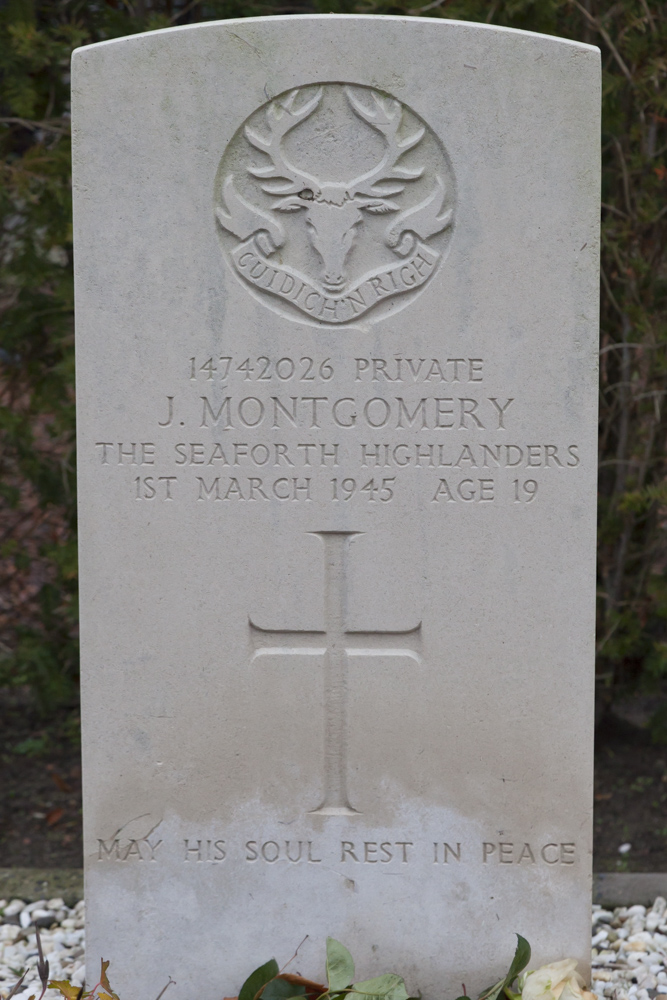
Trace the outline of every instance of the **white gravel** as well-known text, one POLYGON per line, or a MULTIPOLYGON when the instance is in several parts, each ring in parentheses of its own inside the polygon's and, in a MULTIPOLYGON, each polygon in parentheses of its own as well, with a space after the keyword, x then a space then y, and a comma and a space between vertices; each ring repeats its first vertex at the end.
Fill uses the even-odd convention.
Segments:
POLYGON ((646 1000, 667 993, 667 900, 658 896, 650 910, 641 905, 606 910, 599 906, 593 906, 592 969, 592 988, 599 998, 606 997, 616 1000, 646 1000))
MULTIPOLYGON (((0 997, 4 1000, 24 970, 29 971, 15 1000, 28 1000, 32 995, 40 996, 41 988, 36 967, 38 959, 35 925, 39 927, 44 955, 49 963, 49 980, 68 980, 78 986, 82 985, 85 973, 84 964, 85 932, 84 928, 85 906, 83 900, 70 910, 59 897, 28 904, 21 900, 0 900, 0 997)), ((47 990, 44 1000, 57 1000, 61 995, 55 990, 47 990)))
MULTIPOLYGON (((592 914, 592 989, 598 997, 613 1000, 649 1000, 667 993, 667 901, 659 896, 651 908, 638 905, 607 910, 594 904, 592 914)), ((35 925, 39 926, 44 954, 49 963, 51 980, 67 979, 78 987, 84 982, 85 908, 83 900, 70 910, 60 898, 27 903, 20 900, 0 900, 0 998, 4 1000, 25 968, 29 971, 15 1000, 27 1000, 41 992, 36 966, 38 958, 35 925)), ((59 1000, 61 994, 48 989, 44 1000, 59 1000)), ((570 956, 554 955, 553 960, 570 956)))

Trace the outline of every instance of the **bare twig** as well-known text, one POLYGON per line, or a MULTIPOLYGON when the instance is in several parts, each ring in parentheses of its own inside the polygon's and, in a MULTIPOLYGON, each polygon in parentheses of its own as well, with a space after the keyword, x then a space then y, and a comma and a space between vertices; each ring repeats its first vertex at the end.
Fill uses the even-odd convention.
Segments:
POLYGON ((630 71, 614 45, 608 33, 601 23, 599 19, 590 14, 578 0, 571 0, 574 4, 586 18, 588 21, 602 37, 607 45, 624 75, 633 86, 634 81, 630 71))
POLYGON ((192 10, 200 4, 202 0, 191 0, 184 8, 173 15, 170 19, 170 24, 174 24, 189 13, 192 10))
POLYGON ((42 131, 51 132, 55 134, 65 135, 69 134, 69 128, 56 125, 51 122, 45 121, 40 122, 36 121, 32 121, 17 117, 12 116, 8 117, 0 117, 0 124, 16 124, 33 131, 42 131))
POLYGON ((618 139, 614 135, 613 142, 618 155, 622 173, 624 193, 627 211, 630 217, 634 219, 635 215, 631 204, 630 193, 630 185, 626 162, 622 147, 618 139))
POLYGON ((160 1000, 170 985, 176 985, 176 982, 169 975, 169 980, 158 995, 156 1000, 160 1000))
MULTIPOLYGON (((615 343, 606 346, 600 349, 599 354, 602 355, 610 351, 615 350, 629 349, 630 348, 645 349, 645 345, 638 343, 615 343)), ((663 345, 655 345, 656 347, 663 345)))
POLYGON ((646 14, 647 19, 650 25, 652 33, 656 34, 657 30, 656 25, 647 2, 647 0, 641 0, 642 5, 646 14))
POLYGON ((611 289, 603 266, 601 265, 600 271, 602 280, 608 299, 621 318, 624 315, 611 289))
POLYGON ((601 207, 608 211, 618 215, 622 218, 627 219, 628 215, 624 212, 614 206, 604 202, 601 202, 601 207))
POLYGON ((418 16, 424 13, 442 6, 445 6, 450 0, 431 0, 433 1, 419 8, 411 8, 407 10, 407 13, 411 15, 418 16))
MULTIPOLYGON (((619 394, 620 414, 616 452, 617 462, 614 493, 617 498, 624 492, 628 470, 627 454, 630 423, 631 392, 629 387, 630 379, 630 353, 627 346, 631 325, 628 317, 623 313, 622 326, 623 348, 620 362, 621 368, 621 382, 625 383, 619 394)), ((608 588, 610 596, 609 609, 615 605, 621 594, 628 547, 634 523, 633 515, 628 515, 616 549, 615 569, 608 588)))
POLYGON ((665 205, 654 218, 650 220, 650 224, 653 225, 659 221, 667 212, 667 205, 665 205))
POLYGON ((24 980, 27 974, 27 970, 26 970, 9 993, 6 998, 6 1000, 9 1000, 16 995, 24 980))
POLYGON ((37 970, 42 986, 42 992, 38 1000, 42 1000, 48 986, 49 972, 49 963, 44 957, 39 929, 36 925, 34 927, 39 956, 37 964, 37 970))
POLYGON ((308 938, 309 936, 307 933, 297 947, 294 954, 282 968, 280 971, 281 973, 294 961, 298 954, 298 952, 308 938))

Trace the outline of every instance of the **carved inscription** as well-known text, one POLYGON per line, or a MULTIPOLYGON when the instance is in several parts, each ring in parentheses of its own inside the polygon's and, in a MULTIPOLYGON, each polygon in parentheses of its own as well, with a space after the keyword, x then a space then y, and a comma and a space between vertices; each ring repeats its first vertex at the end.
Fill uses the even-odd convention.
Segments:
POLYGON ((225 842, 223 839, 195 839, 186 838, 184 841, 184 861, 196 860, 197 862, 206 861, 214 863, 224 861, 226 857, 225 842))
POLYGON ((230 504, 327 504, 382 507, 407 494, 440 510, 477 505, 501 504, 518 509, 541 500, 557 478, 579 468, 581 457, 578 443, 553 437, 546 441, 519 438, 515 428, 526 424, 520 394, 500 392, 483 357, 447 355, 424 357, 398 354, 392 357, 362 356, 335 362, 328 356, 191 356, 183 366, 181 386, 154 402, 158 408, 152 431, 121 442, 112 434, 93 443, 99 464, 106 469, 133 470, 127 496, 142 503, 193 503, 224 507, 230 504))
POLYGON ((215 185, 215 215, 225 256, 235 275, 268 305, 293 318, 308 317, 320 324, 351 324, 361 317, 381 315, 384 301, 413 297, 437 270, 449 240, 454 210, 454 179, 447 155, 438 138, 416 114, 396 99, 368 87, 333 83, 307 86, 278 96, 252 114, 237 132, 223 155, 215 185), (332 146, 327 138, 335 127, 338 141, 332 146))
POLYGON ((345 622, 346 564, 350 539, 361 533, 323 531, 314 533, 322 540, 324 547, 324 587, 326 626, 321 630, 266 629, 249 619, 250 631, 255 648, 253 660, 263 656, 294 655, 324 656, 324 695, 325 717, 324 748, 324 799, 312 813, 327 815, 353 815, 359 811, 350 805, 347 788, 347 664, 350 657, 404 656, 419 661, 418 645, 421 633, 421 621, 411 628, 402 630, 349 630, 345 622))
POLYGON ((395 853, 403 864, 407 864, 409 860, 409 849, 415 846, 413 842, 409 841, 384 842, 380 843, 376 841, 365 841, 361 843, 350 841, 342 841, 341 846, 341 854, 340 861, 344 862, 348 860, 358 863, 362 862, 368 864, 389 863, 394 859, 395 853))
POLYGON ((161 847, 163 842, 161 839, 153 841, 149 838, 127 839, 116 836, 106 840, 98 838, 98 860, 110 860, 127 861, 133 858, 140 860, 156 861, 156 851, 161 847))
POLYGON ((231 860, 258 866, 280 864, 341 865, 343 872, 361 866, 397 866, 401 868, 424 864, 441 868, 477 866, 507 866, 515 870, 551 867, 569 868, 578 864, 579 858, 576 842, 554 838, 546 841, 506 840, 471 841, 455 836, 433 841, 406 838, 389 840, 379 837, 319 841, 308 836, 284 838, 270 835, 243 840, 230 840, 223 837, 192 836, 164 842, 155 838, 129 839, 118 836, 97 839, 97 861, 107 863, 151 863, 175 857, 190 865, 205 864, 220 865, 231 860))
POLYGON ((322 860, 321 856, 316 858, 312 840, 304 841, 280 841, 272 840, 260 841, 250 840, 245 843, 245 859, 248 863, 260 860, 272 864, 280 860, 286 860, 292 864, 296 864, 302 861, 312 864, 319 864, 322 860))
POLYGON ((493 430, 506 429, 506 413, 514 399, 498 399, 494 397, 478 399, 461 396, 423 396, 411 402, 403 397, 372 396, 368 398, 353 396, 333 397, 328 395, 312 396, 270 396, 268 400, 254 395, 240 397, 228 395, 216 406, 208 396, 202 396, 200 428, 217 427, 222 430, 295 428, 311 430, 360 428, 375 431, 387 428, 408 430, 469 429, 493 430))
MULTIPOLYGON (((244 381, 273 382, 278 384, 288 382, 330 382, 337 372, 330 357, 321 359, 305 356, 295 359, 288 356, 276 359, 265 356, 247 357, 243 359, 230 356, 193 357, 189 359, 190 381, 218 382, 224 383, 238 376, 244 381)), ((422 383, 483 382, 483 358, 416 358, 397 355, 392 358, 360 357, 354 358, 354 382, 391 382, 411 384, 422 383)))

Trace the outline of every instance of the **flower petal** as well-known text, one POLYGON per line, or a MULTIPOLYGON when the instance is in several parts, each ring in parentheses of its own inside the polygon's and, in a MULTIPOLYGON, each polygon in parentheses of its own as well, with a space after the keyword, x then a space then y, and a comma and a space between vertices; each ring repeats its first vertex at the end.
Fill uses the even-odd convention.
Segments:
POLYGON ((564 988, 566 982, 577 975, 575 971, 577 963, 576 959, 566 959, 548 964, 528 973, 522 991, 522 1000, 558 1000, 564 988))

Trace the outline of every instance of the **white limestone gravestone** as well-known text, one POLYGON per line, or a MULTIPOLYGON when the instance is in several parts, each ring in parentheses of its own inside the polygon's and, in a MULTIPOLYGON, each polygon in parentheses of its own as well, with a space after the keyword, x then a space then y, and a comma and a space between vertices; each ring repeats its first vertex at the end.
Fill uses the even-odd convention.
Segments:
POLYGON ((173 974, 172 998, 232 996, 249 970, 274 955, 282 965, 307 934, 293 968, 319 976, 324 937, 331 933, 356 953, 359 977, 393 969, 426 997, 457 996, 462 979, 471 992, 498 977, 522 932, 533 945, 535 961, 587 956, 589 947, 595 519, 599 94, 598 49, 557 38, 446 20, 331 15, 238 20, 160 31, 81 48, 73 60, 86 898, 91 982, 103 956, 121 997, 150 997, 173 974))

